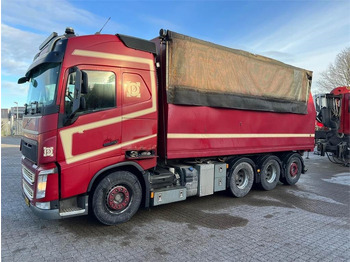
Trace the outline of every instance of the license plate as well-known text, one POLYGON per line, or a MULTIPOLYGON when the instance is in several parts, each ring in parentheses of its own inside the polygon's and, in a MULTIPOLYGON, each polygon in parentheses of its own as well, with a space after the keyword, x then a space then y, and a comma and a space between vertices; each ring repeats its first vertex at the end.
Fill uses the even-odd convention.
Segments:
POLYGON ((28 198, 25 196, 24 195, 25 202, 28 207, 30 206, 30 202, 28 198))

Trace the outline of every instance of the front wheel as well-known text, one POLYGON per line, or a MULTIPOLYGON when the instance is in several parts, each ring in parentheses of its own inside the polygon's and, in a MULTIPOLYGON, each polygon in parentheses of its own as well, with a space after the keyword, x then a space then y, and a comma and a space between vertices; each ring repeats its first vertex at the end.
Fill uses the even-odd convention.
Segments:
POLYGON ((140 183, 135 175, 127 171, 118 171, 108 175, 100 181, 93 193, 92 202, 92 209, 95 216, 101 223, 108 225, 113 225, 125 222, 131 219, 131 218, 137 211, 140 205, 142 197, 142 189, 140 183))
POLYGON ((229 186, 232 193, 235 197, 243 197, 248 194, 252 187, 254 179, 254 170, 251 163, 251 159, 243 158, 235 163, 232 167, 231 170, 229 177, 229 186))

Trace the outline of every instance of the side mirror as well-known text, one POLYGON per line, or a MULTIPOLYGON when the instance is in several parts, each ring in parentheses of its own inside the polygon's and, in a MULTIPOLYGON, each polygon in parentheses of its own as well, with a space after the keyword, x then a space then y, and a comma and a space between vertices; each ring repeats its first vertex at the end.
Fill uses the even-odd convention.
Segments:
POLYGON ((86 103, 85 99, 81 99, 81 94, 87 94, 88 92, 88 76, 86 72, 82 71, 76 67, 73 69, 75 73, 75 79, 74 98, 73 103, 72 114, 74 114, 77 110, 85 108, 86 108, 86 103), (84 104, 82 108, 81 106, 82 100, 84 104))
POLYGON ((315 108, 317 112, 320 112, 321 108, 320 109, 320 105, 319 102, 320 104, 319 100, 320 101, 319 97, 316 97, 315 100, 315 108))
POLYGON ((70 97, 69 98, 72 103, 71 105, 72 107, 70 112, 66 116, 66 120, 65 125, 68 125, 76 120, 77 117, 75 116, 78 110, 85 110, 87 107, 86 103, 86 99, 81 95, 83 94, 87 94, 88 92, 88 74, 77 67, 73 67, 69 69, 69 72, 68 85, 74 85, 74 89, 72 91, 72 96, 70 97))
POLYGON ((75 78, 75 82, 74 95, 73 106, 71 115, 75 114, 75 112, 79 110, 80 106, 81 91, 82 77, 82 71, 77 68, 75 68, 76 77, 75 78))
POLYGON ((82 71, 81 70, 82 76, 81 91, 82 94, 87 94, 88 92, 88 76, 86 72, 82 71))
POLYGON ((28 81, 29 79, 26 77, 22 77, 18 79, 18 84, 22 84, 28 81))
POLYGON ((81 110, 85 110, 86 108, 86 101, 85 97, 80 97, 80 108, 81 110))

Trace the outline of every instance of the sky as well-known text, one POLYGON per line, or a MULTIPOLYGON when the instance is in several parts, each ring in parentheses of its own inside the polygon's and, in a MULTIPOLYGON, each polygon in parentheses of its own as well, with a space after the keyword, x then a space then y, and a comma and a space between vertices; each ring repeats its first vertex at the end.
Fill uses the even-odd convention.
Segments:
POLYGON ((112 34, 120 33, 146 39, 151 39, 157 36, 161 28, 166 29, 236 49, 240 49, 279 60, 285 63, 313 71, 312 93, 317 93, 318 89, 317 82, 321 72, 325 71, 330 63, 334 63, 336 55, 350 45, 350 0, 297 0, 291 1, 281 0, 269 1, 263 0, 249 1, 227 0, 205 1, 201 0, 183 1, 164 1, 73 0, 1 0, 1 108, 8 108, 16 106, 15 102, 22 106, 26 101, 27 84, 17 85, 17 79, 24 76, 38 49, 39 45, 53 32, 63 35, 66 27, 73 27, 77 35, 93 34, 101 29, 109 17, 112 17, 101 33, 112 34))

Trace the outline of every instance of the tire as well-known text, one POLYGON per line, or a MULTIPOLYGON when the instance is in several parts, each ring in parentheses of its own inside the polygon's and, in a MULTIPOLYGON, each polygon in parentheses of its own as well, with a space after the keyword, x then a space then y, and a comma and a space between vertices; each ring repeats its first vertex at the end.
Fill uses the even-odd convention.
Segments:
POLYGON ((135 175, 127 171, 118 171, 108 175, 100 181, 94 191, 92 199, 92 210, 95 217, 102 223, 106 225, 114 225, 128 221, 137 211, 140 205, 142 197, 142 189, 139 181, 135 175))
POLYGON ((279 181, 281 172, 280 164, 279 163, 279 159, 275 156, 270 156, 265 159, 261 165, 260 178, 260 182, 261 188, 267 191, 274 189, 279 181))
POLYGON ((291 155, 291 156, 286 158, 283 164, 284 168, 284 177, 280 178, 281 182, 287 185, 293 185, 297 183, 300 177, 302 170, 302 160, 299 154, 296 153, 291 155))
POLYGON ((230 190, 235 197, 243 197, 248 194, 252 187, 254 180, 254 171, 252 163, 251 165, 251 160, 247 158, 243 158, 239 160, 232 166, 229 177, 229 186, 230 190))

